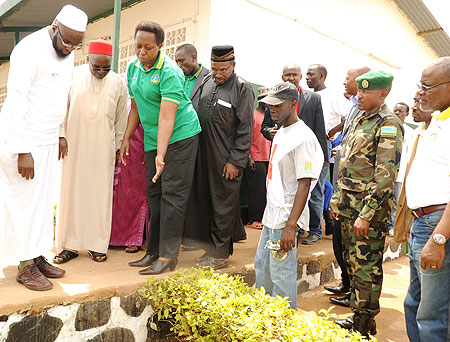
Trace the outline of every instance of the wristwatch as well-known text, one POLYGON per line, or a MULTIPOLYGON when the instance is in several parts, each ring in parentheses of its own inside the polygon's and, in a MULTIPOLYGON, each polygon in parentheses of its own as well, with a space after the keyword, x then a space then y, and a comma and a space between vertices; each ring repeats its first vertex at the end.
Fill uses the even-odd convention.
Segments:
POLYGON ((444 235, 438 233, 434 233, 431 235, 434 242, 439 245, 443 245, 446 244, 447 240, 444 235))

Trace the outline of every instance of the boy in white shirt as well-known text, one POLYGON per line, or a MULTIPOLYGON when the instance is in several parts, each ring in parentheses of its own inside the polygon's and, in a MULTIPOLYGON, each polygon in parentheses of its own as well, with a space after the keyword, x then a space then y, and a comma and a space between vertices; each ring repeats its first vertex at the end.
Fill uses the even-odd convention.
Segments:
POLYGON ((297 309, 297 256, 296 235, 299 228, 307 230, 309 222, 309 211, 306 204, 316 183, 323 165, 323 152, 315 135, 296 114, 296 108, 299 97, 297 88, 288 82, 277 84, 262 101, 270 106, 270 115, 274 121, 283 123, 273 141, 267 177, 267 203, 262 222, 264 224, 255 258, 256 288, 264 287, 266 292, 274 296, 288 297, 292 308, 297 309))

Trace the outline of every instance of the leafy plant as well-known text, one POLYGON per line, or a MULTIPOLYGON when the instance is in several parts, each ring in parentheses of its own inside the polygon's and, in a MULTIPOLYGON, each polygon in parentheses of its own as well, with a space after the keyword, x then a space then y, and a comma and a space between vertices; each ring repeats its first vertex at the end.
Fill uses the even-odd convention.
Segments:
MULTIPOLYGON (((307 316, 300 311, 292 310, 285 298, 271 296, 266 294, 264 289, 255 289, 245 284, 242 277, 216 273, 209 269, 196 269, 192 268, 177 272, 167 277, 160 279, 148 278, 145 286, 138 291, 140 295, 151 300, 153 310, 158 321, 167 320, 173 324, 171 330, 184 341, 214 342, 221 341, 274 342, 312 342, 316 341, 347 342, 365 341, 358 332, 350 332, 334 324, 329 318, 336 317, 327 310, 321 310, 316 317, 307 316)), ((150 322, 151 328, 157 329, 156 323, 150 322)), ((369 341, 377 341, 373 337, 369 341)))

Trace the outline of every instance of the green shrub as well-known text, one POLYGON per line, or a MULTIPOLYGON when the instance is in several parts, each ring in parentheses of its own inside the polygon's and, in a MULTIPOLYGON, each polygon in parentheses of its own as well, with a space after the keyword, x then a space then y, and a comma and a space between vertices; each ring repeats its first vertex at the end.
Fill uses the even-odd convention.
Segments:
MULTIPOLYGON (((242 277, 216 273, 209 269, 192 269, 180 271, 161 279, 148 278, 146 286, 139 290, 140 295, 151 300, 153 309, 158 320, 167 320, 173 324, 171 330, 183 340, 188 341, 214 342, 221 341, 274 342, 290 341, 299 342, 328 341, 332 342, 349 341, 365 341, 359 333, 353 333, 341 328, 328 319, 334 316, 324 309, 320 311, 321 316, 313 317, 304 315, 301 311, 292 310, 285 298, 268 296, 264 290, 260 290, 250 287, 244 283, 242 277)), ((156 330, 157 326, 153 321, 150 326, 156 330)), ((377 341, 374 337, 370 341, 377 341)))

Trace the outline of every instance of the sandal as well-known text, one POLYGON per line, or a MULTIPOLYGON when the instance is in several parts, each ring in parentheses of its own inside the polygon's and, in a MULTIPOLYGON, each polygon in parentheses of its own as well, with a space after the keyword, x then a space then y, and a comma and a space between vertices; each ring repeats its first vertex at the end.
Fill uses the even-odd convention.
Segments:
POLYGON ((140 251, 141 247, 140 246, 132 245, 131 246, 127 246, 125 249, 125 252, 128 253, 138 253, 136 252, 140 251))
POLYGON ((209 259, 209 257, 206 252, 203 255, 195 259, 195 262, 198 263, 199 263, 207 259, 208 257, 209 259))
POLYGON ((228 263, 226 259, 220 259, 212 257, 208 257, 196 264, 196 267, 201 268, 205 268, 209 267, 214 269, 215 270, 226 268, 229 266, 228 263))
POLYGON ((64 249, 62 252, 54 256, 53 261, 54 263, 59 264, 65 263, 77 257, 78 257, 79 254, 69 250, 64 249))
POLYGON ((247 228, 258 229, 260 230, 263 229, 264 225, 261 222, 257 221, 252 222, 254 223, 248 224, 246 226, 247 228))
POLYGON ((94 261, 99 262, 103 262, 107 260, 107 255, 104 253, 102 253, 91 251, 89 249, 88 253, 94 261))

